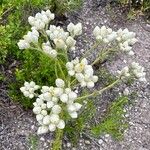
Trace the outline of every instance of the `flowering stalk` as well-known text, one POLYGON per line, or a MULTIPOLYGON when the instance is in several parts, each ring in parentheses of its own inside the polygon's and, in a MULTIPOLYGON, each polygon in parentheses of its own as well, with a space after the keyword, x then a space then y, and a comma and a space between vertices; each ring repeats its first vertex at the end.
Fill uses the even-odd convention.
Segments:
POLYGON ((93 65, 100 61, 102 61, 112 52, 124 52, 131 56, 135 54, 132 50, 132 46, 137 40, 135 37, 135 33, 131 32, 127 29, 115 31, 105 26, 99 27, 94 27, 93 34, 96 40, 96 41, 92 48, 85 52, 84 57, 80 58, 76 57, 75 59, 69 61, 68 53, 71 51, 75 51, 75 47, 76 43, 75 37, 82 34, 82 23, 75 24, 71 23, 67 26, 67 31, 63 31, 65 30, 59 26, 51 25, 49 27, 49 23, 55 18, 55 15, 48 10, 46 11, 41 11, 41 13, 37 13, 34 17, 30 16, 28 19, 29 24, 32 26, 30 31, 25 35, 24 34, 23 39, 18 42, 19 49, 30 49, 41 53, 49 57, 49 59, 53 59, 55 63, 50 65, 54 66, 55 74, 56 75, 55 86, 42 86, 36 85, 33 81, 29 82, 25 82, 23 87, 20 88, 20 89, 24 96, 31 99, 36 98, 35 102, 33 104, 33 112, 36 116, 39 126, 37 133, 42 134, 56 131, 56 138, 53 144, 53 150, 61 149, 63 134, 63 130, 68 120, 64 117, 66 112, 69 117, 74 119, 77 118, 81 108, 83 104, 83 100, 90 97, 94 97, 100 95, 105 91, 113 87, 122 81, 130 77, 137 79, 141 81, 146 81, 145 76, 144 68, 137 63, 134 62, 129 66, 124 67, 121 71, 117 71, 118 75, 118 79, 109 85, 99 90, 94 90, 94 92, 90 94, 84 95, 80 97, 78 93, 78 88, 89 88, 89 89, 93 88, 98 81, 98 76, 94 72, 93 65), (91 65, 89 63, 86 57, 101 44, 105 45, 96 59, 95 59, 91 65), (41 38, 39 43, 39 37, 41 36, 45 38, 41 38), (61 59, 62 55, 65 60, 61 59), (77 88, 75 91, 74 88, 77 88))
POLYGON ((100 90, 97 90, 90 94, 77 98, 77 100, 80 100, 85 99, 90 97, 94 97, 99 95, 103 93, 105 91, 113 87, 121 81, 122 80, 118 79, 111 84, 100 90))

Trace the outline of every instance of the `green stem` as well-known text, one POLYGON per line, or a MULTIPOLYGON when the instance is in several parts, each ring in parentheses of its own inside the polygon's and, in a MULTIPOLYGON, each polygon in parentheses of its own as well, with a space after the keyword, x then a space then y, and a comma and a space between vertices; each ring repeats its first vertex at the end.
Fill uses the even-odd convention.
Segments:
POLYGON ((65 81, 65 75, 60 64, 59 60, 57 60, 58 66, 62 75, 65 81))
POLYGON ((77 98, 77 100, 85 99, 90 97, 99 95, 103 93, 105 91, 111 88, 117 84, 119 83, 120 79, 121 78, 118 79, 111 84, 100 90, 97 90, 90 94, 77 98))
POLYGON ((52 150, 62 150, 62 144, 63 134, 63 130, 59 129, 57 129, 55 136, 55 140, 53 141, 52 150))
POLYGON ((57 67, 57 60, 55 60, 55 72, 56 78, 58 78, 57 67))
POLYGON ((97 48, 100 43, 101 42, 96 42, 90 49, 86 51, 82 58, 86 58, 90 52, 96 48, 97 48))

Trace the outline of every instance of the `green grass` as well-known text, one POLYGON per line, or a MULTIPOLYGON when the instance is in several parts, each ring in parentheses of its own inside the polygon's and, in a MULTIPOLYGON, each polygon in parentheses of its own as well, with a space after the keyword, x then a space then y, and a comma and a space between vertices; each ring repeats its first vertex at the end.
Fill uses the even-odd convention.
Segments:
POLYGON ((95 126, 94 125, 91 129, 91 133, 95 136, 97 137, 103 134, 109 134, 114 138, 118 140, 121 140, 123 137, 124 131, 128 128, 128 124, 127 120, 124 119, 124 115, 126 114, 124 111, 125 104, 126 105, 128 105, 128 98, 124 96, 123 96, 121 97, 120 97, 111 104, 110 105, 107 112, 105 117, 104 118, 100 123, 95 126))
POLYGON ((38 140, 37 136, 33 135, 31 135, 28 137, 28 141, 30 150, 38 150, 38 140))

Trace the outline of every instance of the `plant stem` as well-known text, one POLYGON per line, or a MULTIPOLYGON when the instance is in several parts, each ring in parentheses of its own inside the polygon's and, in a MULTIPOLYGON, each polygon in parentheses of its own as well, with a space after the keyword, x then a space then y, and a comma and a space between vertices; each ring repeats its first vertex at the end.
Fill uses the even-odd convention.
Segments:
POLYGON ((63 130, 59 129, 57 129, 55 136, 55 140, 53 141, 52 150, 62 150, 62 144, 63 134, 63 130))
POLYGON ((90 49, 86 51, 86 52, 83 56, 82 58, 87 57, 90 52, 96 48, 97 48, 100 43, 101 42, 96 42, 90 49))
POLYGON ((58 59, 57 58, 57 62, 62 75, 65 80, 65 75, 60 64, 58 59))
POLYGON ((119 83, 120 79, 121 78, 118 79, 111 84, 100 90, 97 90, 92 93, 88 95, 87 95, 77 98, 77 100, 85 99, 90 97, 99 95, 103 93, 105 91, 111 88, 117 84, 119 83))

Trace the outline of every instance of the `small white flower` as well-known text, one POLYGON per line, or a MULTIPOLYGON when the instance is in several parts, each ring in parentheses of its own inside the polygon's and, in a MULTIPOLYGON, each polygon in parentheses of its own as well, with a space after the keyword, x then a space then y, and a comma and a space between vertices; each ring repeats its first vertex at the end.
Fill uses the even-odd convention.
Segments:
POLYGON ((67 47, 65 43, 62 39, 54 39, 54 41, 56 48, 61 49, 66 49, 67 47))
POLYGON ((55 83, 57 87, 62 88, 65 86, 65 82, 61 79, 60 78, 56 79, 55 83))
POLYGON ((38 135, 43 134, 44 134, 48 132, 48 127, 46 126, 40 126, 38 129, 37 134, 40 134, 38 135))
POLYGON ((34 107, 33 110, 34 114, 40 114, 41 112, 41 107, 37 106, 39 107, 34 107))
POLYGON ((19 40, 19 42, 17 44, 20 50, 21 49, 26 49, 30 48, 30 45, 27 41, 23 40, 19 40))
POLYGON ((44 117, 45 116, 47 115, 47 111, 46 110, 42 110, 41 113, 44 117))
POLYGON ((49 109, 53 107, 54 106, 54 102, 53 101, 49 101, 48 103, 47 101, 47 108, 49 108, 49 109))
POLYGON ((60 120, 58 115, 56 114, 52 114, 50 117, 50 119, 51 123, 56 124, 58 124, 59 120, 60 120))
POLYGON ((41 121, 42 120, 44 116, 41 114, 40 114, 36 115, 36 117, 37 121, 41 121))
POLYGON ((67 26, 67 30, 70 32, 71 36, 74 36, 72 37, 77 36, 82 34, 82 25, 83 24, 79 23, 75 25, 72 23, 71 23, 67 26))
POLYGON ((68 99, 68 95, 67 94, 63 94, 60 96, 60 100, 64 103, 67 103, 68 99))
POLYGON ((63 129, 65 128, 65 124, 64 120, 60 120, 58 124, 57 123, 57 128, 62 129, 63 129))
POLYGON ((71 48, 75 47, 76 41, 77 40, 75 40, 70 36, 66 39, 66 43, 69 48, 71 48))
POLYGON ((52 113, 57 114, 59 114, 61 111, 62 110, 60 106, 58 105, 54 105, 52 108, 52 113))
POLYGON ((45 117, 44 115, 43 122, 44 125, 49 125, 50 121, 50 117, 51 116, 47 115, 45 117))
POLYGON ((56 130, 56 125, 51 123, 49 126, 49 130, 52 132, 56 130))
POLYGON ((25 82, 24 85, 25 86, 20 88, 20 89, 22 93, 23 93, 25 97, 28 97, 32 99, 35 95, 34 91, 40 88, 38 85, 36 85, 32 80, 29 84, 29 82, 25 82))

